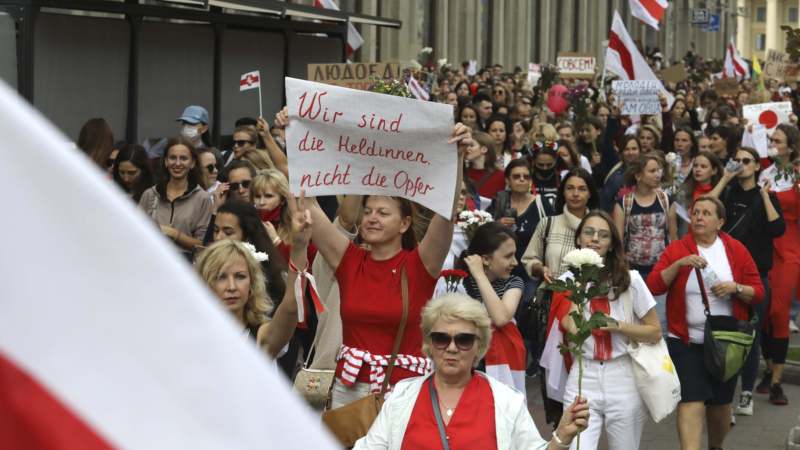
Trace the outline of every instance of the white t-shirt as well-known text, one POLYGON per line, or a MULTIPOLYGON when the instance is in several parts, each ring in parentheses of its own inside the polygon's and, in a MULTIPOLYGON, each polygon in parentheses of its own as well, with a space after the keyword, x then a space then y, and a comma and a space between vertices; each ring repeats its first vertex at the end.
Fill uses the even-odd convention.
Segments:
MULTIPOLYGON (((711 315, 732 315, 733 306, 731 297, 718 298, 712 294, 711 287, 720 282, 733 281, 732 272, 722 240, 717 238, 711 247, 705 248, 698 246, 699 255, 708 260, 708 266, 701 270, 709 304, 711 315)), ((706 320, 705 310, 696 274, 693 269, 686 284, 686 313, 690 342, 700 344, 704 343, 704 332, 706 320)), ((670 336, 675 337, 670 332, 670 336)))
POLYGON ((582 155, 580 155, 580 167, 584 169, 591 174, 592 172, 592 168, 589 160, 586 156, 582 155))
MULTIPOLYGON (((656 302, 638 271, 632 270, 629 271, 631 280, 629 288, 627 292, 632 297, 633 315, 640 320, 653 308, 656 306, 656 302)), ((611 358, 613 359, 627 354, 627 350, 628 338, 623 334, 619 332, 611 332, 612 351, 611 358)), ((615 299, 613 295, 609 295, 610 316, 619 321, 626 321, 626 316, 623 303, 620 299, 615 299)), ((594 359, 595 339, 591 337, 584 342, 582 349, 585 358, 590 359, 594 359)), ((585 316, 588 319, 591 315, 587 306, 585 316)))

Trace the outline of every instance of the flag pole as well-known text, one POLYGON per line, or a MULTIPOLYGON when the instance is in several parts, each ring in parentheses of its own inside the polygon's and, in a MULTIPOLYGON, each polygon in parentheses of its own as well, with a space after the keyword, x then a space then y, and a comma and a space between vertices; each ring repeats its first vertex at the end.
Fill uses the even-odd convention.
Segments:
POLYGON ((258 93, 259 109, 259 117, 262 118, 263 118, 262 104, 261 85, 260 80, 260 75, 259 77, 258 93))
POLYGON ((605 85, 606 77, 607 49, 607 41, 603 41, 605 45, 603 45, 604 50, 603 57, 603 62, 601 79, 600 90, 599 95, 602 102, 606 101, 605 85))

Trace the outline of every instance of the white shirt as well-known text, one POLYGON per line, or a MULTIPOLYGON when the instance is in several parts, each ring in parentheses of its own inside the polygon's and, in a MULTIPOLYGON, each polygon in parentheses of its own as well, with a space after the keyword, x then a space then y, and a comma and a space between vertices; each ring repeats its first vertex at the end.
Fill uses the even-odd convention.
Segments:
MULTIPOLYGON (((631 281, 629 289, 621 295, 632 295, 633 315, 641 320, 650 310, 656 306, 656 302, 638 271, 629 270, 631 281)), ((627 350, 628 338, 620 332, 611 332, 612 350, 611 358, 613 359, 627 354, 627 350)), ((609 295, 610 316, 619 321, 626 321, 626 315, 624 309, 623 302, 619 299, 615 299, 613 295, 609 295)), ((585 341, 582 348, 584 357, 588 359, 594 359, 595 341, 593 337, 585 341)), ((587 320, 591 315, 587 307, 584 315, 587 320)))
MULTIPOLYGON (((733 305, 730 296, 719 298, 712 294, 711 287, 720 282, 733 281, 732 272, 722 240, 718 236, 714 243, 708 248, 698 246, 699 255, 706 259, 708 266, 701 271, 709 303, 710 313, 714 315, 732 315, 733 305)), ((686 284, 686 310, 689 335, 689 342, 701 344, 704 342, 704 332, 706 320, 705 310, 696 274, 693 269, 686 284)), ((670 332, 671 337, 676 337, 670 332)))
POLYGON ((591 174, 592 172, 592 168, 590 162, 586 156, 582 155, 580 155, 580 167, 584 169, 591 174))

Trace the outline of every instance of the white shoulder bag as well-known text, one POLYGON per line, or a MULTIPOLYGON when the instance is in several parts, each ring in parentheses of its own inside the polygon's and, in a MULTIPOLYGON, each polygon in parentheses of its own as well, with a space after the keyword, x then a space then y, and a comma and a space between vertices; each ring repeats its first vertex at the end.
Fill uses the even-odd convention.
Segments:
MULTIPOLYGON (((681 388, 679 379, 672 361, 669 355, 665 340, 661 338, 656 344, 637 342, 629 339, 627 349, 632 361, 635 382, 638 391, 648 409, 653 420, 657 423, 673 412, 681 398, 681 388)), ((626 320, 633 324, 641 324, 640 320, 634 316, 632 295, 636 294, 632 286, 620 296, 625 313, 626 320)))

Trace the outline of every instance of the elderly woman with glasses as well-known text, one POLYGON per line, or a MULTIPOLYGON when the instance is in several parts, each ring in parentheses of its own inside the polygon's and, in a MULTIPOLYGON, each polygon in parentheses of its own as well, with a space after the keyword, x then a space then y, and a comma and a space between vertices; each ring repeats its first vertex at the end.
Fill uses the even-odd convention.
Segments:
POLYGON ((408 379, 398 383, 385 403, 367 435, 356 443, 355 449, 404 449, 441 448, 445 439, 450 448, 511 449, 548 449, 567 448, 580 429, 587 425, 589 412, 587 402, 583 399, 576 400, 566 412, 549 442, 541 437, 527 409, 525 399, 522 394, 474 369, 489 347, 491 321, 484 307, 473 299, 459 294, 450 294, 430 301, 424 309, 422 315, 423 352, 434 361, 435 370, 433 375, 408 379))

